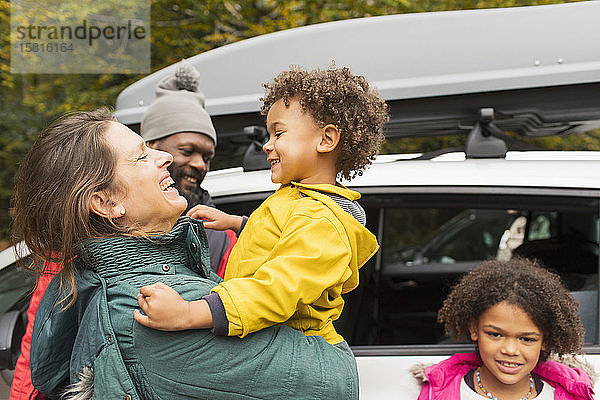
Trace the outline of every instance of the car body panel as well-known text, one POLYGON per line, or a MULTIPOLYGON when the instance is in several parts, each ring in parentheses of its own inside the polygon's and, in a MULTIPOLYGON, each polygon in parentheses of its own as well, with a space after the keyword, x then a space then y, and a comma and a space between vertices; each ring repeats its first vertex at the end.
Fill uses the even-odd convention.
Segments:
MULTIPOLYGON (((375 189, 385 192, 395 187, 404 189, 424 187, 435 187, 441 190, 445 187, 458 188, 480 187, 519 188, 571 188, 575 190, 600 190, 600 180, 597 173, 600 169, 600 152, 574 152, 570 154, 560 154, 550 161, 557 152, 521 152, 513 153, 509 152, 506 159, 464 159, 464 153, 453 153, 431 160, 406 160, 401 157, 392 155, 382 156, 360 176, 349 182, 343 182, 348 188, 375 189), (544 170, 539 170, 540 161, 544 161, 544 170)), ((241 168, 229 169, 209 172, 202 185, 216 199, 223 196, 275 191, 278 186, 270 181, 270 171, 266 170, 246 172, 241 168), (241 177, 246 184, 239 186, 241 177)))

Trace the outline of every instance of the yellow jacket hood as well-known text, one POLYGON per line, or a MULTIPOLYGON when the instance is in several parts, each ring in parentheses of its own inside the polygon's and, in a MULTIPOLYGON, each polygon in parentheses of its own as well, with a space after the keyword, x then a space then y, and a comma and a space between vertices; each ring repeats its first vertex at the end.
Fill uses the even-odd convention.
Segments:
POLYGON ((343 286, 343 293, 349 292, 358 286, 358 270, 376 253, 379 248, 376 238, 368 229, 360 224, 354 217, 344 210, 332 199, 324 193, 329 193, 343 197, 351 201, 355 201, 361 198, 360 193, 347 188, 340 184, 335 185, 325 184, 320 184, 314 185, 292 182, 291 184, 297 186, 301 193, 305 195, 320 201, 328 207, 342 223, 346 231, 352 252, 352 257, 350 265, 352 272, 352 276, 347 280, 343 286))

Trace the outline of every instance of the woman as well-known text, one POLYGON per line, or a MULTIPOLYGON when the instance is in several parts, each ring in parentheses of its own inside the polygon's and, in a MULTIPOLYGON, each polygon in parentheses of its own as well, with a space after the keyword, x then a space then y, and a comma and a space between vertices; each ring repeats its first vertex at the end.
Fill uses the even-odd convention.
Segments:
POLYGON ((23 239, 35 257, 41 259, 53 257, 64 264, 63 270, 51 283, 37 313, 32 341, 31 368, 33 383, 45 396, 58 397, 67 383, 71 383, 70 393, 86 398, 158 399, 163 398, 260 399, 288 399, 357 398, 359 392, 350 383, 356 380, 356 370, 335 370, 340 358, 352 357, 317 337, 306 337, 301 332, 282 326, 262 330, 243 339, 214 335, 208 330, 164 332, 147 328, 135 322, 133 316, 140 287, 160 281, 174 288, 187 300, 200 299, 220 280, 210 271, 205 233, 200 222, 178 216, 186 207, 186 200, 174 189, 167 168, 173 159, 169 154, 148 148, 139 136, 114 120, 108 111, 102 110, 68 115, 56 121, 42 133, 21 165, 15 191, 15 234, 18 239, 23 239))

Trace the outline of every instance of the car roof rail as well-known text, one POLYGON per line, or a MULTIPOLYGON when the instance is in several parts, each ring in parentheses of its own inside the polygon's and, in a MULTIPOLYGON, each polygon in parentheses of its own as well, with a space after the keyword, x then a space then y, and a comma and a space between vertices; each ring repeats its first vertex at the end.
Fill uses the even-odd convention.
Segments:
POLYGON ((505 142, 502 138, 496 137, 498 134, 505 135, 494 123, 494 108, 481 108, 479 111, 479 119, 468 135, 465 147, 465 154, 467 158, 505 158, 507 150, 507 146, 505 142))
MULTIPOLYGON (((479 108, 477 122, 470 127, 465 146, 446 148, 435 150, 424 154, 410 160, 430 160, 445 154, 456 152, 464 152, 466 158, 505 158, 509 147, 514 150, 543 150, 536 146, 522 142, 508 135, 500 128, 496 125, 495 121, 497 116, 501 116, 505 119, 510 117, 497 112, 491 107, 479 108)), ((466 129, 466 126, 461 126, 460 129, 466 129)))

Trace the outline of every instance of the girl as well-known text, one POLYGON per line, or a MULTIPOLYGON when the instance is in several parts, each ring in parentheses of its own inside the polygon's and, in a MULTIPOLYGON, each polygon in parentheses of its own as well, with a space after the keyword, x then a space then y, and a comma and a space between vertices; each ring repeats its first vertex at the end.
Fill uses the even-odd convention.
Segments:
POLYGON ((579 368, 574 368, 558 362, 547 360, 550 353, 558 355, 572 355, 580 352, 584 335, 583 327, 578 315, 578 303, 561 283, 560 278, 531 261, 524 259, 513 259, 507 262, 487 261, 462 278, 445 301, 438 315, 439 322, 445 324, 446 333, 459 340, 470 339, 477 344, 475 353, 456 354, 438 364, 425 368, 418 366, 413 369, 415 376, 423 385, 418 399, 452 399, 471 400, 488 398, 493 400, 560 399, 593 399, 592 383, 588 374, 579 368))

